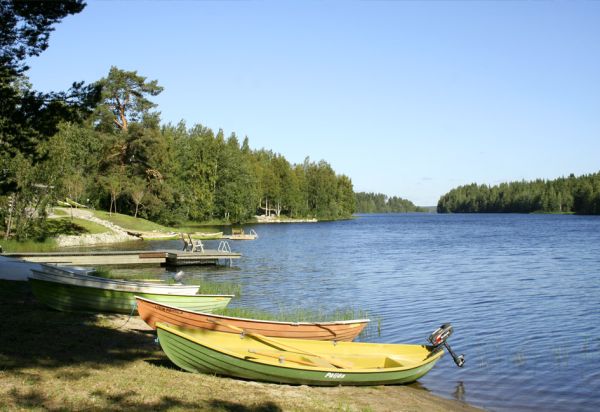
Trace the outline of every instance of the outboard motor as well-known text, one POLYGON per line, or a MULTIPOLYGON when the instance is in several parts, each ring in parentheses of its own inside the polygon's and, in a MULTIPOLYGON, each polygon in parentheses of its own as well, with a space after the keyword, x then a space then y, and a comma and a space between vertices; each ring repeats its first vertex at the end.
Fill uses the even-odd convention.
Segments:
POLYGON ((447 342, 447 339, 451 336, 453 332, 453 328, 451 324, 447 323, 442 325, 431 334, 428 338, 428 340, 432 345, 435 349, 436 348, 443 344, 452 357, 454 361, 458 367, 462 367, 464 365, 465 359, 463 354, 459 355, 456 355, 447 342))

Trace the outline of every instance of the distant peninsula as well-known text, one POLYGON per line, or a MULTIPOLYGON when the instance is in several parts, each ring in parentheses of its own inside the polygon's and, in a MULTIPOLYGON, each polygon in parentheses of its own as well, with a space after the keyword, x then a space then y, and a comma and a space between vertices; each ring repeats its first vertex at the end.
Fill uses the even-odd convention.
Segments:
POLYGON ((576 177, 573 173, 568 177, 563 177, 552 180, 517 181, 491 186, 483 184, 479 185, 475 183, 454 188, 440 198, 437 207, 438 213, 569 213, 589 215, 600 215, 600 172, 576 177))
POLYGON ((356 205, 356 213, 397 213, 420 212, 430 212, 427 208, 416 206, 412 201, 395 196, 389 197, 385 194, 377 193, 357 192, 359 193, 355 193, 356 205))

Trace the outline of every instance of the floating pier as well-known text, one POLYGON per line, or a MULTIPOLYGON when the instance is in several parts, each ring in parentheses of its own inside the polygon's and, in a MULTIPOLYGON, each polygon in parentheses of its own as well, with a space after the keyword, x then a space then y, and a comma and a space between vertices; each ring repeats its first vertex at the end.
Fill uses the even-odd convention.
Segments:
POLYGON ((239 259, 242 254, 229 251, 205 249, 201 251, 162 250, 156 251, 103 251, 24 253, 2 253, 1 256, 20 259, 31 262, 84 266, 108 266, 115 265, 119 266, 136 265, 154 265, 173 266, 196 265, 216 265, 221 260, 239 259))

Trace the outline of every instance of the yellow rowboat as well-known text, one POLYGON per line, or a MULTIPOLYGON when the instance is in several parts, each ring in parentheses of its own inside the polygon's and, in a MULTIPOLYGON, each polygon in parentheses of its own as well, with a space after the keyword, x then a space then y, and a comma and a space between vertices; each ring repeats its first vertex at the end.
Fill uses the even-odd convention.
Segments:
POLYGON ((171 361, 186 371, 223 375, 259 381, 278 383, 316 385, 323 386, 401 384, 412 382, 426 374, 443 355, 442 341, 435 345, 389 344, 321 341, 268 337, 254 333, 235 334, 156 323, 158 338, 161 346, 171 361))

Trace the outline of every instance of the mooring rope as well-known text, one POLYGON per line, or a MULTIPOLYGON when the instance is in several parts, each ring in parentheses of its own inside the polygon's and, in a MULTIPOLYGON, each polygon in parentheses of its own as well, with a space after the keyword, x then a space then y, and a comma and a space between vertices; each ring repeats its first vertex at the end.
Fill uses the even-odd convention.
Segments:
POLYGON ((128 318, 127 319, 123 324, 116 328, 116 329, 120 329, 124 327, 130 320, 132 318, 133 314, 135 311, 137 304, 136 306, 136 302, 133 302, 131 311, 128 318))

